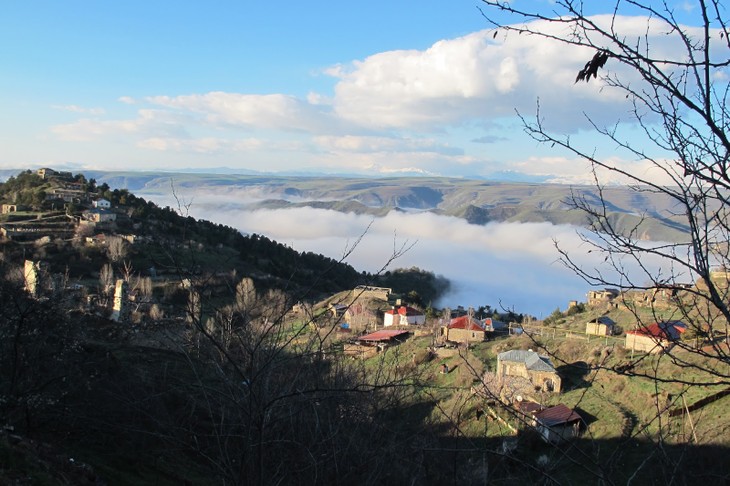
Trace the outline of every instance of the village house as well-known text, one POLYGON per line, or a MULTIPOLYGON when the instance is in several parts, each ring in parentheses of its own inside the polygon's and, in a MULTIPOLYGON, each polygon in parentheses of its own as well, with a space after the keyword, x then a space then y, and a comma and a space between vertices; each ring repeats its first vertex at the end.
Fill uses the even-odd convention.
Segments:
POLYGON ((585 334, 604 336, 612 336, 617 334, 617 327, 615 322, 610 318, 606 316, 600 316, 587 322, 585 334))
POLYGON ((531 350, 510 350, 498 354, 496 376, 500 380, 506 377, 518 377, 525 378, 531 382, 536 389, 549 392, 559 393, 561 389, 561 379, 550 360, 548 356, 541 356, 537 353, 531 350))
POLYGON ((348 307, 345 312, 344 319, 347 324, 354 327, 361 327, 366 328, 376 324, 378 320, 377 313, 370 309, 365 305, 359 302, 357 302, 348 307))
POLYGON ((681 336, 686 330, 686 325, 680 321, 664 321, 641 327, 626 332, 625 348, 634 351, 639 351, 653 354, 662 352, 670 348, 681 336))
POLYGON ((425 323, 425 315, 420 311, 414 308, 407 306, 399 306, 401 307, 391 309, 387 311, 385 311, 384 316, 383 324, 385 327, 394 326, 422 325, 425 323))
POLYGON ((101 198, 93 201, 92 204, 94 208, 105 209, 110 209, 111 207, 111 203, 107 199, 101 198))
POLYGON ((606 288, 598 290, 590 290, 587 294, 587 305, 593 307, 603 306, 610 307, 615 307, 614 301, 620 294, 618 290, 613 288, 606 288))
POLYGON ((487 340, 487 331, 483 322, 467 315, 451 319, 448 325, 440 327, 440 336, 443 340, 455 343, 460 343, 481 342, 487 340))
POLYGON ((46 194, 45 199, 46 201, 61 200, 65 202, 81 203, 82 201, 86 200, 87 196, 86 192, 80 189, 64 188, 55 188, 50 190, 46 194))
POLYGON ((74 175, 70 172, 66 171, 57 171, 53 169, 49 168, 41 168, 36 171, 37 175, 43 179, 47 179, 51 177, 59 178, 64 179, 72 179, 74 175))
POLYGON ((116 213, 108 210, 100 209, 93 209, 84 212, 83 215, 84 219, 95 223, 112 222, 116 220, 116 213))
POLYGON ((336 319, 342 318, 345 314, 348 308, 348 306, 344 304, 338 303, 329 303, 329 311, 332 317, 336 319))

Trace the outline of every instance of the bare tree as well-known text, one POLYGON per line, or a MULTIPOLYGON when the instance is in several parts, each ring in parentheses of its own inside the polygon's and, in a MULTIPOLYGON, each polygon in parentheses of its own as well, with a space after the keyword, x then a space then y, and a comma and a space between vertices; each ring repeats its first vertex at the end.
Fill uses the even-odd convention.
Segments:
POLYGON ((112 262, 117 262, 123 259, 127 254, 127 250, 126 241, 120 236, 107 236, 106 240, 106 244, 107 254, 109 258, 112 262))
POLYGON ((108 263, 103 265, 100 271, 100 275, 99 280, 101 287, 102 293, 107 293, 114 283, 115 277, 113 267, 108 263))
MULTIPOLYGON (((718 0, 690 2, 692 8, 676 12, 668 2, 648 0, 615 1, 601 7, 609 15, 588 15, 595 5, 584 1, 560 0, 545 5, 483 0, 482 14, 506 43, 518 36, 533 36, 543 43, 554 43, 585 56, 581 65, 575 65, 575 78, 566 83, 564 90, 582 89, 579 83, 601 84, 601 94, 627 103, 630 121, 606 120, 605 114, 586 117, 592 130, 606 139, 614 150, 609 154, 550 127, 550 113, 541 110, 539 101, 535 118, 520 113, 526 132, 537 141, 566 151, 590 164, 595 185, 592 193, 576 187, 567 203, 586 214, 590 231, 580 233, 587 251, 601 255, 604 264, 587 266, 578 254, 555 243, 562 262, 591 285, 616 287, 623 291, 624 305, 635 312, 637 331, 645 331, 655 320, 681 321, 698 340, 673 339, 658 357, 639 352, 618 360, 603 360, 593 365, 591 373, 606 369, 626 375, 649 378, 657 397, 652 416, 634 430, 653 440, 655 447, 636 470, 627 472, 628 482, 636 480, 639 470, 649 462, 671 458, 665 447, 664 415, 672 404, 662 404, 658 398, 664 386, 682 387, 681 397, 688 390, 730 384, 727 324, 730 318, 728 274, 730 267, 730 222, 727 215, 730 192, 730 113, 727 69, 730 65, 727 4, 718 0), (619 178, 640 197, 669 199, 672 209, 664 213, 647 209, 636 224, 624 229, 613 215, 605 177, 619 178), (645 241, 644 236, 650 220, 662 220, 684 231, 686 239, 672 242, 645 241), (668 295, 673 312, 669 318, 652 304, 658 291, 668 295), (652 311, 649 317, 641 317, 632 295, 645 295, 652 311), (641 171, 619 160, 641 161, 641 171)), ((594 471, 601 481, 613 482, 607 470, 597 464, 594 471)), ((668 481, 682 481, 674 464, 664 475, 668 481)))
MULTIPOLYGON (((512 34, 531 35, 590 53, 574 82, 602 82, 609 91, 620 91, 631 106, 631 127, 639 127, 645 142, 637 145, 619 125, 605 126, 589 117, 593 129, 616 145, 627 157, 648 163, 653 171, 633 171, 615 162, 616 157, 599 157, 595 148, 582 146, 569 137, 554 133, 545 127, 549 114, 538 112, 534 120, 523 117, 527 133, 540 142, 563 148, 592 164, 598 202, 575 190, 569 204, 587 214, 592 233, 583 237, 591 251, 604 254, 605 267, 587 268, 556 242, 562 261, 590 284, 645 291, 663 289, 673 295, 678 311, 676 318, 685 321, 696 335, 711 338, 719 333, 727 335, 727 322, 730 318, 727 270, 730 266, 730 228, 728 218, 728 198, 730 194, 730 110, 727 105, 728 98, 727 69, 730 65, 727 11, 721 1, 699 1, 681 23, 666 3, 647 1, 616 2, 612 16, 585 16, 583 1, 557 1, 548 12, 525 10, 511 3, 485 0, 484 16, 508 38, 512 34), (623 231, 612 217, 601 176, 608 173, 620 175, 636 193, 668 198, 673 202, 673 210, 665 214, 644 214, 640 223, 623 231), (669 221, 686 231, 687 240, 673 243, 641 241, 646 222, 653 218, 669 221), (626 22, 623 10, 644 16, 643 36, 630 37, 622 32, 626 22), (498 22, 491 15, 497 12, 510 14, 510 24, 498 22), (658 48, 657 34, 672 50, 658 48)), ((680 365, 701 369, 705 374, 692 385, 730 383, 728 346, 716 340, 708 340, 709 349, 693 349, 681 340, 670 355, 680 365), (682 352, 687 350, 708 360, 700 366, 682 352)), ((679 376, 654 376, 659 379, 682 380, 679 376)))

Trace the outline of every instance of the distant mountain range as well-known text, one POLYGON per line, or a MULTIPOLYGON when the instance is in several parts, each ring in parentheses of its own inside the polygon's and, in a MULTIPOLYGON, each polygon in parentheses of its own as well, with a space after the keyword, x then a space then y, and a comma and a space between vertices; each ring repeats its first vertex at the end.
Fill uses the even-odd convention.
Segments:
MULTIPOLYGON (((587 227, 590 223, 585 213, 572 207, 570 200, 575 197, 598 207, 602 202, 596 187, 524 182, 508 182, 436 177, 409 177, 373 178, 338 176, 292 176, 253 174, 87 171, 83 174, 114 187, 128 189, 143 197, 170 193, 171 187, 196 194, 226 195, 230 204, 253 209, 299 207, 304 206, 380 216, 392 211, 425 211, 462 218, 473 224, 483 225, 492 222, 545 222, 587 227)), ((602 189, 606 212, 616 228, 624 233, 638 227, 636 234, 642 240, 677 242, 688 240, 688 229, 681 218, 673 215, 681 213, 668 196, 621 186, 610 186, 602 189)))

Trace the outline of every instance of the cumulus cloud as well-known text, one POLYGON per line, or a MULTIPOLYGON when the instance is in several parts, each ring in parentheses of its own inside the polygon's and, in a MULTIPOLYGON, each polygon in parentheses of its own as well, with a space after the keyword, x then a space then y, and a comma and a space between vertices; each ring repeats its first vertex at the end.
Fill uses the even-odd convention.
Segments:
MULTIPOLYGON (((527 160, 525 138, 514 119, 515 109, 528 118, 534 113, 539 99, 545 126, 560 133, 579 134, 590 126, 584 116, 588 113, 599 126, 626 116, 628 102, 624 96, 604 87, 599 80, 574 84, 575 74, 594 53, 535 36, 494 35, 486 30, 451 39, 440 40, 424 50, 392 50, 327 68, 323 71, 336 80, 333 93, 309 92, 304 98, 285 93, 255 94, 216 91, 175 96, 158 95, 135 99, 122 95, 117 101, 140 106, 136 117, 125 119, 83 118, 74 123, 59 125, 51 130, 63 141, 86 141, 107 137, 127 137, 128 145, 147 150, 194 154, 213 153, 233 159, 239 151, 251 151, 250 161, 271 160, 284 167, 350 171, 411 172, 457 176, 482 175, 507 170, 548 177, 554 182, 577 183, 586 181, 586 164, 566 159, 562 162, 536 157, 527 160), (464 129, 497 125, 501 127, 484 136, 464 135, 464 129), (488 155, 464 144, 468 141, 493 144, 488 155), (296 158, 271 151, 301 151, 296 158), (504 159, 517 160, 514 166, 505 166, 504 159), (502 159, 499 168, 493 161, 502 159)), ((672 36, 664 35, 656 22, 642 18, 617 17, 615 27, 622 35, 646 38, 658 56, 670 56, 677 50, 672 36)), ((561 35, 560 26, 546 22, 532 24, 533 29, 561 35)), ((620 63, 609 61, 606 69, 632 81, 632 73, 622 72, 620 63)), ((591 19, 605 27, 611 16, 596 16, 591 19)))
POLYGON ((238 126, 251 129, 258 128, 303 131, 323 130, 326 126, 328 116, 325 109, 306 101, 285 94, 255 95, 221 92, 212 92, 200 95, 196 94, 173 97, 163 96, 148 97, 147 101, 153 104, 169 108, 197 113, 203 117, 206 123, 215 125, 238 126))
MULTIPOLYGON (((354 62, 346 69, 340 66, 334 73, 339 80, 334 101, 335 111, 339 116, 375 127, 409 127, 432 128, 476 118, 492 119, 513 114, 515 109, 527 115, 534 113, 538 98, 545 118, 556 129, 574 131, 587 127, 584 113, 591 113, 595 121, 613 120, 626 113, 628 106, 622 93, 605 87, 599 80, 574 85, 576 73, 595 54, 591 49, 571 47, 544 37, 512 34, 493 38, 493 31, 484 30, 458 38, 440 41, 425 50, 393 51, 375 54, 363 60, 354 62)), ((590 18, 604 28, 617 30, 619 36, 643 39, 651 45, 653 57, 672 59, 683 53, 678 35, 669 36, 661 22, 640 17, 615 17, 603 15, 590 18)), ((569 36, 565 26, 549 22, 533 22, 530 28, 556 36, 569 36)), ((618 74, 627 82, 639 82, 636 74, 627 70, 620 63, 609 60, 606 70, 618 74)))

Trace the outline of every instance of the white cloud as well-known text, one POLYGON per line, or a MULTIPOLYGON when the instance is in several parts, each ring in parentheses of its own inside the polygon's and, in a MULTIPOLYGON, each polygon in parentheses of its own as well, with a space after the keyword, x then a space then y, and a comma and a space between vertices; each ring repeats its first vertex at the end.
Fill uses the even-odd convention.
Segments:
POLYGON ((366 153, 381 152, 430 152, 442 154, 459 155, 463 153, 461 149, 450 147, 433 139, 425 138, 418 139, 397 137, 369 136, 347 135, 343 136, 320 136, 313 139, 318 146, 328 150, 337 151, 366 153))
MULTIPOLYGON (((539 316, 546 316, 557 307, 566 308, 569 300, 585 301, 588 285, 557 261, 558 255, 553 242, 558 241, 577 263, 588 269, 602 265, 603 259, 579 238, 576 227, 552 225, 548 223, 491 223, 484 226, 472 225, 461 219, 428 213, 391 212, 385 217, 376 219, 366 216, 305 207, 292 209, 251 211, 234 205, 268 197, 266 193, 256 193, 256 187, 243 192, 234 189, 214 194, 208 191, 195 191, 188 194, 179 187, 176 194, 191 202, 191 216, 209 218, 248 233, 264 234, 299 251, 311 251, 340 259, 362 235, 362 241, 346 261, 357 269, 376 273, 391 257, 395 249, 414 246, 391 265, 390 269, 415 266, 446 276, 455 284, 454 291, 437 305, 454 307, 458 306, 502 305, 539 316)), ((151 197, 159 204, 168 205, 174 202, 171 197, 157 194, 151 197)), ((657 268, 649 261, 642 261, 652 268, 657 268)))
POLYGON ((147 101, 158 106, 197 113, 201 115, 206 123, 214 125, 230 125, 250 129, 258 128, 302 131, 307 132, 325 129, 327 120, 326 110, 292 96, 281 94, 259 95, 219 92, 211 92, 200 95, 195 94, 174 97, 162 96, 148 97, 147 101))
POLYGON ((122 133, 131 133, 139 131, 139 122, 134 120, 103 121, 85 118, 69 124, 63 124, 52 127, 52 132, 60 139, 66 141, 88 141, 103 135, 122 133))
POLYGON ((211 137, 196 139, 186 139, 167 137, 155 137, 140 141, 137 145, 143 148, 161 151, 187 152, 204 153, 212 153, 224 151, 232 151, 234 152, 256 150, 262 147, 263 143, 260 139, 252 138, 233 140, 229 140, 211 137))
MULTIPOLYGON (((491 36, 494 32, 485 30, 453 39, 442 40, 423 50, 397 50, 384 52, 323 70, 337 81, 333 93, 310 92, 303 98, 284 93, 254 94, 216 91, 175 96, 118 97, 120 103, 141 105, 135 119, 84 119, 51 128, 60 140, 79 141, 114 138, 141 149, 189 154, 214 153, 221 157, 229 156, 232 166, 241 161, 234 156, 242 150, 252 152, 248 163, 274 163, 279 169, 307 167, 313 169, 393 172, 410 171, 453 176, 490 174, 499 169, 547 176, 556 182, 586 182, 586 163, 566 159, 561 163, 538 157, 526 159, 527 147, 519 122, 514 121, 515 109, 529 118, 535 111, 538 97, 546 128, 562 133, 579 134, 587 125, 585 112, 593 116, 598 125, 627 116, 627 100, 610 89, 603 89, 600 80, 574 84, 575 74, 594 53, 530 35, 491 36), (494 133, 462 135, 464 130, 499 124, 494 133), (487 148, 465 145, 469 142, 499 142, 487 148), (522 157, 524 161, 510 167, 505 162, 522 157)), ((616 27, 621 34, 633 36, 646 34, 647 19, 618 17, 616 27)), ((675 51, 668 36, 658 36, 652 21, 648 39, 657 55, 669 55, 675 51)), ((558 28, 549 23, 536 23, 533 27, 547 31, 558 28)), ((621 64, 608 60, 607 71, 620 72, 621 64)), ((611 17, 599 16, 593 20, 604 25, 611 17)), ((65 108, 80 112, 81 108, 71 105, 65 108)), ((612 182, 616 174, 606 174, 612 182)))
MULTIPOLYGON (((546 182, 559 184, 582 185, 595 185, 595 180, 590 162, 579 158, 553 157, 532 157, 526 160, 513 164, 513 168, 521 173, 547 177, 546 182)), ((625 160, 618 157, 608 157, 600 160, 619 170, 610 170, 606 168, 595 166, 596 174, 601 185, 624 185, 638 182, 620 173, 625 172, 643 180, 662 185, 674 185, 677 181, 670 175, 674 164, 668 160, 658 160, 654 162, 646 160, 634 161, 625 160)))
POLYGON ((89 108, 82 107, 77 105, 53 105, 52 108, 59 110, 67 111, 77 113, 81 113, 93 115, 100 115, 105 113, 104 109, 99 107, 89 108))

